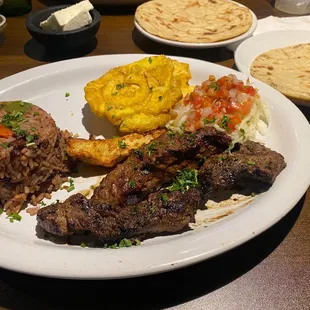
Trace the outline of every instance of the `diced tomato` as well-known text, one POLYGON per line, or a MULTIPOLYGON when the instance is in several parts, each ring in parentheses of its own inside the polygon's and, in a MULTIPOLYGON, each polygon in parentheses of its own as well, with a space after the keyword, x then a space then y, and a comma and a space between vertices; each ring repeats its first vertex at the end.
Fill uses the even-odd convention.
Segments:
POLYGON ((229 119, 227 126, 227 131, 233 131, 237 125, 241 123, 243 117, 249 114, 252 108, 255 97, 257 94, 256 89, 249 85, 245 85, 243 81, 238 80, 235 76, 232 75, 220 77, 217 81, 214 76, 210 75, 208 80, 204 81, 200 86, 196 86, 193 92, 188 95, 184 98, 184 104, 192 104, 193 110, 188 118, 186 127, 192 130, 196 130, 202 127, 202 118, 207 118, 212 124, 212 120, 217 119, 219 125, 226 115, 229 119), (206 108, 210 108, 211 113, 206 116, 205 114, 206 108), (203 115, 201 111, 205 111, 203 115))
POLYGON ((189 105, 187 104, 191 103, 191 96, 190 95, 192 94, 187 94, 184 99, 184 104, 189 105))
POLYGON ((191 99, 193 104, 199 106, 203 104, 203 100, 202 97, 198 94, 194 92, 191 95, 191 99))
POLYGON ((197 130, 201 128, 202 127, 201 124, 201 120, 200 119, 196 119, 194 127, 195 127, 195 130, 197 130))
POLYGON ((231 114, 235 114, 239 113, 244 116, 245 115, 249 114, 250 110, 251 112, 252 104, 252 100, 249 99, 241 103, 237 103, 233 101, 229 103, 228 107, 227 108, 227 113, 231 114))
POLYGON ((242 120, 240 116, 238 115, 233 115, 231 116, 230 117, 230 121, 228 123, 228 127, 230 130, 231 131, 235 129, 236 125, 240 124, 242 120))
POLYGON ((14 133, 13 132, 10 128, 7 127, 2 124, 0 124, 0 137, 4 138, 8 138, 13 136, 14 133))
POLYGON ((195 117, 196 119, 200 119, 201 117, 201 111, 199 110, 198 109, 195 113, 195 117))
POLYGON ((251 86, 248 86, 244 87, 244 92, 249 95, 254 96, 256 95, 256 91, 255 88, 254 88, 251 86))

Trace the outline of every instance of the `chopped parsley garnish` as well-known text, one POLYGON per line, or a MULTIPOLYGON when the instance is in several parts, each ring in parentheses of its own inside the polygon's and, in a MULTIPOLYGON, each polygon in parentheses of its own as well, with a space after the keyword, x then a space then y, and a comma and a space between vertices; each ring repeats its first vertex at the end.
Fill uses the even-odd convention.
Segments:
POLYGON ((219 156, 218 159, 219 161, 223 161, 227 159, 227 157, 225 156, 219 156))
POLYGON ((119 138, 119 136, 113 136, 113 138, 119 138))
POLYGON ((251 194, 252 197, 255 197, 256 195, 255 191, 254 193, 253 191, 251 194))
POLYGON ((39 116, 39 112, 35 112, 34 111, 33 116, 39 116))
POLYGON ((75 189, 74 182, 74 181, 71 177, 69 180, 69 187, 67 188, 67 192, 70 192, 74 190, 75 189))
POLYGON ((14 221, 21 221, 22 217, 22 216, 15 212, 14 213, 10 213, 7 217, 12 224, 14 221))
POLYGON ((174 131, 170 130, 168 132, 170 138, 173 139, 175 137, 176 133, 174 131))
POLYGON ((118 94, 118 92, 114 92, 110 95, 114 96, 118 94))
POLYGON ((23 116, 23 113, 21 112, 15 112, 11 113, 8 113, 4 115, 2 120, 1 123, 7 127, 13 130, 14 132, 14 129, 19 128, 19 124, 17 124, 21 122, 25 119, 21 116, 23 116))
POLYGON ((85 246, 87 245, 83 242, 81 242, 80 246, 83 248, 87 247, 85 246))
POLYGON ((23 130, 19 128, 14 128, 16 129, 12 129, 18 137, 23 137, 27 136, 28 132, 25 130, 23 130))
POLYGON ((126 144, 124 140, 119 140, 118 142, 119 148, 124 149, 126 148, 126 144))
POLYGON ((242 127, 240 130, 240 132, 242 137, 244 138, 245 136, 245 131, 242 127))
POLYGON ((153 60, 152 59, 150 56, 148 59, 149 64, 151 64, 153 60))
POLYGON ((175 191, 179 190, 183 193, 188 190, 191 186, 195 186, 199 185, 197 176, 199 172, 195 169, 185 169, 181 171, 179 171, 179 172, 175 179, 175 180, 172 185, 167 189, 171 191, 175 191))
POLYGON ((134 181, 129 181, 128 184, 129 188, 135 188, 136 184, 136 182, 134 181))
POLYGON ((4 212, 3 208, 0 208, 0 215, 4 212))
POLYGON ((141 245, 141 242, 137 239, 129 239, 125 238, 121 240, 119 241, 121 242, 110 245, 106 244, 105 243, 104 248, 117 249, 125 247, 137 246, 141 245))
POLYGON ((202 164, 206 161, 206 157, 204 156, 202 156, 199 161, 200 164, 202 164))
POLYGON ((107 107, 107 111, 111 110, 113 107, 109 105, 107 107))
POLYGON ((112 115, 113 120, 116 116, 114 115, 112 115))
POLYGON ((69 97, 70 95, 69 91, 68 93, 67 91, 65 94, 65 97, 69 97))
POLYGON ((31 130, 32 131, 36 131, 36 128, 32 127, 31 130))
POLYGON ((29 143, 33 142, 35 139, 39 138, 39 136, 38 135, 34 135, 28 134, 26 137, 26 141, 29 143))
POLYGON ((150 87, 149 89, 149 93, 152 93, 153 89, 153 87, 150 87))
POLYGON ((204 117, 203 122, 205 126, 209 124, 214 124, 216 121, 216 119, 214 115, 212 119, 205 118, 204 117))
POLYGON ((119 248, 127 247, 131 247, 132 246, 132 242, 128 239, 125 238, 123 239, 119 242, 119 248))
POLYGON ((26 137, 26 140, 28 143, 33 142, 34 139, 38 138, 38 135, 33 135, 29 134, 26 130, 20 129, 20 123, 24 122, 25 121, 23 117, 23 112, 19 111, 13 111, 12 113, 8 113, 4 115, 2 120, 1 123, 5 126, 11 129, 17 137, 26 137))
POLYGON ((41 201, 40 204, 42 206, 46 206, 47 204, 45 202, 41 201))
POLYGON ((224 115, 221 121, 221 127, 226 130, 230 129, 228 127, 229 122, 231 122, 231 120, 228 116, 224 115))
POLYGON ((148 147, 148 155, 151 156, 156 150, 156 146, 155 142, 153 142, 149 144, 148 147))
POLYGON ((8 142, 3 142, 5 143, 1 143, 1 145, 4 149, 8 149, 6 148, 10 147, 10 143, 8 142))
POLYGON ((160 96, 158 97, 159 101, 162 101, 163 97, 164 96, 160 96))
POLYGON ((256 163, 252 161, 248 161, 247 164, 252 166, 256 164, 256 163))
POLYGON ((217 91, 220 87, 218 83, 214 81, 212 82, 211 83, 209 87, 214 89, 214 91, 217 91))
POLYGON ((180 129, 184 132, 186 127, 186 123, 188 123, 186 121, 182 123, 180 129))
POLYGON ((168 197, 167 194, 162 194, 161 199, 163 202, 167 202, 168 201, 168 197))
POLYGON ((123 84, 117 84, 116 87, 117 90, 119 90, 125 87, 125 85, 123 84))

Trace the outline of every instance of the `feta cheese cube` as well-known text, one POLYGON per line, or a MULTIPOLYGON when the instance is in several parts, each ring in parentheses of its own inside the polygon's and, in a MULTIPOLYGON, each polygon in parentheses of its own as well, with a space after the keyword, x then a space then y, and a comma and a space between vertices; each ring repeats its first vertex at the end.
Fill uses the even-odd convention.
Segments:
POLYGON ((93 5, 87 0, 85 0, 76 4, 61 10, 55 12, 46 20, 40 23, 41 28, 46 31, 69 31, 78 29, 90 24, 92 21, 91 15, 90 15, 89 11, 93 9, 93 5))

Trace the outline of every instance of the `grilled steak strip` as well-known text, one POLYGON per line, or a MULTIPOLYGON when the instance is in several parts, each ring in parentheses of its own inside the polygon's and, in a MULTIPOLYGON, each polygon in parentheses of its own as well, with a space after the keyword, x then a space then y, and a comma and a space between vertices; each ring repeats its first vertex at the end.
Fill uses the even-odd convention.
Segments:
POLYGON ((248 141, 243 144, 239 145, 239 149, 229 154, 223 154, 212 156, 205 161, 199 172, 199 182, 203 191, 205 196, 207 197, 209 193, 219 192, 231 188, 238 182, 244 179, 250 179, 259 181, 272 185, 279 173, 287 166, 282 155, 272 150, 257 142, 248 141))
POLYGON ((81 194, 75 194, 67 199, 62 203, 58 203, 50 205, 39 210, 37 214, 37 220, 39 224, 45 231, 53 234, 59 236, 63 236, 70 235, 74 233, 89 231, 90 224, 92 223, 93 219, 90 213, 90 205, 88 200, 81 194))
POLYGON ((150 194, 147 199, 134 206, 111 206, 104 204, 93 206, 82 194, 77 194, 69 198, 63 203, 49 206, 38 211, 37 218, 39 225, 46 231, 55 235, 62 236, 70 235, 75 232, 88 231, 99 240, 106 242, 114 242, 123 238, 142 237, 148 234, 168 233, 177 232, 187 227, 190 222, 194 222, 194 215, 201 199, 201 191, 196 188, 192 188, 183 194, 179 191, 171 192, 163 190, 150 194))
POLYGON ((227 149, 231 140, 229 136, 224 133, 218 131, 212 127, 206 127, 193 134, 186 133, 181 135, 177 134, 172 134, 168 132, 153 140, 150 144, 146 145, 139 150, 134 151, 128 159, 124 163, 119 165, 104 178, 101 183, 95 190, 92 199, 92 204, 99 204, 104 203, 111 206, 120 205, 133 205, 145 199, 149 193, 157 191, 162 185, 171 181, 178 171, 186 167, 194 168, 198 168, 200 164, 198 159, 202 157, 206 158, 212 155, 220 153, 227 149))
POLYGON ((200 188, 191 188, 182 194, 180 191, 170 192, 165 189, 149 194, 147 199, 134 205, 109 205, 104 200, 100 202, 92 198, 88 200, 79 193, 69 198, 63 203, 49 206, 39 210, 37 217, 39 225, 46 231, 55 235, 63 236, 82 231, 89 231, 97 238, 105 242, 114 242, 123 238, 170 232, 177 232, 185 228, 190 222, 194 222, 194 215, 202 199, 203 193, 205 198, 212 192, 226 189, 233 186, 237 182, 244 178, 249 178, 272 184, 278 175, 286 166, 282 155, 265 147, 259 143, 251 142, 246 142, 231 154, 225 153, 208 158, 199 171, 198 178, 200 182, 200 188))

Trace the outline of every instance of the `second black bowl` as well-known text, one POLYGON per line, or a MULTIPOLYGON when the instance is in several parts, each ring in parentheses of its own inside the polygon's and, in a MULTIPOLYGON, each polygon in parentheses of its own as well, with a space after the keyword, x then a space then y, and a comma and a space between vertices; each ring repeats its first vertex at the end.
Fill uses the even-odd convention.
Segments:
POLYGON ((72 31, 60 32, 53 32, 45 31, 40 27, 40 23, 48 18, 52 13, 70 6, 71 5, 61 5, 46 8, 39 11, 30 13, 26 19, 26 27, 31 36, 41 44, 45 46, 47 49, 58 50, 58 51, 69 50, 75 49, 85 44, 95 36, 99 29, 100 25, 100 13, 94 9, 90 11, 92 18, 92 23, 89 25, 72 31))

